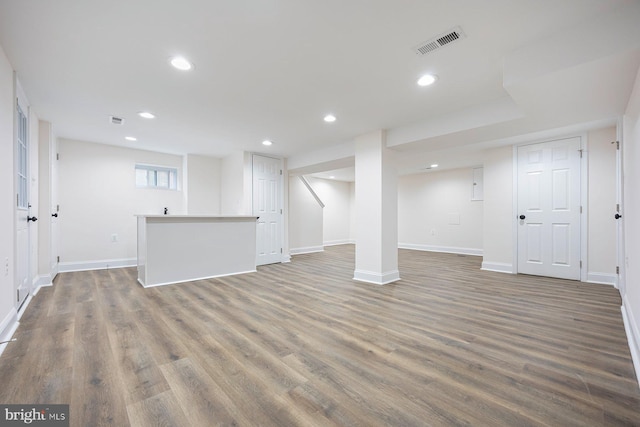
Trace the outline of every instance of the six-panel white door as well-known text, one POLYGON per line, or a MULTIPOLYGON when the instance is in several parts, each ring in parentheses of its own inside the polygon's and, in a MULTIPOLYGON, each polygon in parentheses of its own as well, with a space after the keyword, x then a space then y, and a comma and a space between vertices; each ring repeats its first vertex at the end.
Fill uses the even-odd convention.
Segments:
POLYGON ((257 242, 256 265, 262 265, 282 262, 282 245, 281 241, 282 227, 281 193, 282 189, 281 160, 254 154, 252 158, 253 166, 253 214, 258 216, 256 238, 257 242))
POLYGON ((581 144, 580 137, 572 138, 518 147, 517 151, 518 165, 517 211, 518 231, 518 273, 580 280, 580 154, 581 144))

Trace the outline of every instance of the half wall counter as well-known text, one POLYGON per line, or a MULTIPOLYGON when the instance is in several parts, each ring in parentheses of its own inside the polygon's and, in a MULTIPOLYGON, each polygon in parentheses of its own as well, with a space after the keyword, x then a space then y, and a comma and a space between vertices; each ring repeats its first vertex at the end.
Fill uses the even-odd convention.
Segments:
POLYGON ((137 215, 137 257, 138 281, 143 288, 251 272, 256 272, 256 216, 208 216, 186 215, 137 215))

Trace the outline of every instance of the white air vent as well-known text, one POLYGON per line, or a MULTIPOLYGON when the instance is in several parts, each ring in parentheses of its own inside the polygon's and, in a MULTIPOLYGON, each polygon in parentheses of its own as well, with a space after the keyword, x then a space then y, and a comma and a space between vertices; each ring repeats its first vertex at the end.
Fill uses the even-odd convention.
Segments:
POLYGON ((430 40, 424 42, 414 48, 415 53, 418 55, 425 55, 430 53, 444 46, 452 43, 462 39, 466 37, 462 31, 460 27, 456 27, 449 31, 443 33, 435 37, 430 40))
POLYGON ((113 116, 109 116, 110 123, 116 125, 123 125, 124 123, 124 118, 113 116))

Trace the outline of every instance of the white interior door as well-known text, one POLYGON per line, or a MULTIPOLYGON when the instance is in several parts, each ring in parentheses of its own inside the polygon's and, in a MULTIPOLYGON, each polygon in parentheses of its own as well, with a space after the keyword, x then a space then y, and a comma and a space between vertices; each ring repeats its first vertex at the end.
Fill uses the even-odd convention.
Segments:
POLYGON ((21 307, 29 294, 31 281, 30 274, 30 244, 29 223, 37 219, 30 216, 29 207, 29 155, 27 107, 18 100, 16 104, 16 147, 15 151, 16 173, 15 185, 16 189, 16 276, 15 285, 17 308, 21 307))
POLYGON ((580 280, 580 223, 581 219, 580 186, 580 154, 581 144, 580 137, 572 138, 518 147, 517 153, 518 163, 517 201, 518 209, 518 273, 580 280))
POLYGON ((257 241, 256 260, 256 265, 262 265, 281 262, 282 258, 282 209, 281 205, 282 195, 282 177, 281 160, 258 155, 252 155, 253 183, 253 214, 258 216, 256 237, 257 241))
POLYGON ((51 257, 50 262, 51 276, 52 280, 57 275, 59 266, 59 246, 60 242, 59 229, 59 223, 60 210, 58 202, 58 170, 57 147, 57 140, 52 135, 50 143, 51 173, 50 179, 51 203, 51 238, 50 243, 51 247, 50 254, 51 257))

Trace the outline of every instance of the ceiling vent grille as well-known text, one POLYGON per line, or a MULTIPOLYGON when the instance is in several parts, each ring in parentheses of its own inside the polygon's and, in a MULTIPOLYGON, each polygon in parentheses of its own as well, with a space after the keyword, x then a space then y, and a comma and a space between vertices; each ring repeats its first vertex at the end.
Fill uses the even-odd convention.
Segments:
POLYGON ((422 43, 414 48, 415 53, 418 55, 425 55, 443 47, 444 46, 460 40, 466 37, 460 27, 455 27, 454 29, 450 30, 439 35, 429 40, 422 43))
POLYGON ((113 116, 109 116, 109 120, 111 124, 118 125, 123 125, 124 123, 124 118, 113 116))

